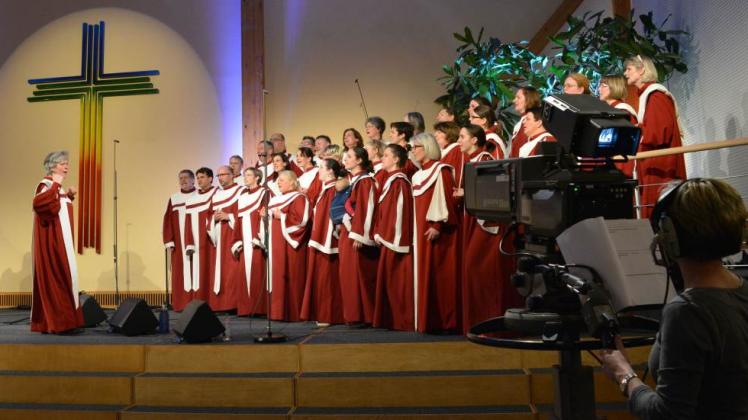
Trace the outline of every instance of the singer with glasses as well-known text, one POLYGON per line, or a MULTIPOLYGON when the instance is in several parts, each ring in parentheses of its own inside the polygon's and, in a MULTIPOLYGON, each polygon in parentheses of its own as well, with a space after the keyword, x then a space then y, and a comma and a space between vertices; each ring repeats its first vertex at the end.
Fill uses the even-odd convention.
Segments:
POLYGON ((609 378, 617 383, 628 401, 630 411, 641 419, 748 419, 748 285, 745 280, 723 266, 721 258, 740 252, 745 236, 747 211, 742 199, 735 189, 723 181, 712 179, 692 179, 663 194, 655 206, 651 221, 655 230, 656 263, 667 266, 679 295, 664 307, 659 333, 650 353, 649 366, 656 384, 655 390, 644 384, 637 376, 628 361, 620 339, 616 339, 618 350, 603 350, 599 354, 605 372, 609 378))

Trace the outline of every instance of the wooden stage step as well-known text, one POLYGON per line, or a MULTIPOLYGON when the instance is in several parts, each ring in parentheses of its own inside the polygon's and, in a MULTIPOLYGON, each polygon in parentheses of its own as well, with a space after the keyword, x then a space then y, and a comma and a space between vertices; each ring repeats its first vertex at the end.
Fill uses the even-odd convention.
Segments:
MULTIPOLYGON (((367 419, 459 418, 472 419, 548 419, 553 399, 552 365, 557 362, 558 354, 492 348, 461 341, 416 343, 332 344, 291 344, 263 346, 250 344, 175 345, 78 345, 0 344, 0 418, 5 419, 265 419, 319 419, 344 418, 367 419)), ((595 373, 595 388, 598 410, 610 419, 629 418, 625 404, 616 386, 608 381, 598 369, 595 373)), ((649 349, 634 349, 628 354, 635 364, 644 364, 649 349)), ((597 365, 591 357, 583 355, 584 364, 597 365)))

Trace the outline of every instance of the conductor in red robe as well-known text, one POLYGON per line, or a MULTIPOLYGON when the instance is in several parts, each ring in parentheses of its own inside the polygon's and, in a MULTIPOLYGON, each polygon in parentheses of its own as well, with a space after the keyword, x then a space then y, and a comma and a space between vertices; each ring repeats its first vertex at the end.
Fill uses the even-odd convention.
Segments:
MULTIPOLYGON (((677 105, 673 96, 663 85, 657 83, 657 71, 651 59, 647 57, 635 56, 625 61, 625 76, 629 85, 634 85, 638 89, 639 101, 637 118, 642 132, 638 152, 666 149, 682 146, 682 132, 678 119, 677 105)), ((676 179, 686 179, 685 162, 682 154, 659 157, 635 161, 635 174, 639 184, 641 218, 649 218, 663 186, 676 179)))
POLYGON ((340 285, 338 249, 338 236, 330 216, 330 210, 333 199, 336 193, 336 181, 345 176, 345 172, 340 163, 332 159, 323 159, 319 166, 318 177, 322 186, 313 208, 313 220, 308 248, 306 274, 306 282, 301 312, 301 319, 306 320, 314 320, 321 326, 344 323, 340 285))
POLYGON ((61 186, 69 170, 69 158, 66 150, 48 154, 43 162, 48 175, 37 184, 33 205, 34 217, 32 243, 32 271, 33 287, 31 321, 31 331, 46 333, 60 333, 73 332, 84 324, 78 296, 78 278, 73 239, 73 210, 72 201, 77 191, 72 187, 67 191, 61 186))
POLYGON ((181 170, 178 176, 180 191, 172 195, 168 202, 163 221, 163 240, 165 248, 170 252, 171 265, 172 295, 171 303, 174 311, 182 311, 192 298, 192 285, 191 272, 184 239, 187 200, 195 194, 195 175, 190 169, 181 170))
POLYGON ((374 240, 372 231, 378 194, 375 179, 370 173, 373 169, 365 148, 355 147, 348 150, 344 156, 345 167, 351 174, 351 193, 345 205, 346 212, 340 231, 339 249, 340 259, 340 278, 343 301, 343 311, 345 322, 349 324, 372 324, 374 308, 374 298, 379 251, 374 240))
POLYGON ((377 274, 374 317, 373 326, 398 330, 411 331, 415 330, 415 304, 414 299, 415 279, 413 269, 413 217, 414 203, 411 182, 402 169, 408 160, 408 153, 406 149, 396 144, 389 144, 385 149, 382 160, 382 170, 387 171, 388 175, 380 193, 374 228, 374 239, 380 247, 380 255, 377 274))
POLYGON ((266 314, 266 304, 267 298, 266 287, 265 258, 259 237, 260 225, 263 221, 260 215, 260 209, 267 203, 269 191, 260 185, 263 176, 258 168, 246 168, 244 172, 243 184, 246 186, 239 196, 237 214, 237 223, 234 230, 234 243, 232 247, 232 252, 239 261, 240 270, 239 287, 237 294, 237 315, 249 315, 266 314))
POLYGON ((301 320, 301 309, 306 277, 306 265, 307 243, 309 235, 311 212, 311 207, 305 195, 301 193, 297 177, 293 171, 286 170, 280 172, 277 178, 277 184, 280 194, 272 197, 268 204, 270 232, 268 236, 269 242, 266 246, 269 251, 269 265, 271 281, 271 311, 270 316, 272 320, 295 321, 301 320))
POLYGON ((417 280, 416 297, 416 329, 421 332, 457 332, 460 328, 460 243, 459 216, 456 200, 453 196, 455 185, 453 168, 438 161, 441 155, 439 147, 432 134, 422 133, 413 138, 413 155, 422 168, 413 175, 412 183, 415 202, 415 228, 414 232, 415 252, 415 268, 417 280))

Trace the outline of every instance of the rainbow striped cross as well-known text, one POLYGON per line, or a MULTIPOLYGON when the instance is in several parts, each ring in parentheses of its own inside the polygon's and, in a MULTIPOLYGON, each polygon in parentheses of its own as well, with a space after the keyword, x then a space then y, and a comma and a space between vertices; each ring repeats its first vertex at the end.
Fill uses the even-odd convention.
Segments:
POLYGON ((80 143, 78 235, 77 253, 82 253, 84 248, 95 248, 97 253, 101 254, 102 153, 103 101, 104 97, 156 94, 160 91, 154 87, 149 76, 160 75, 158 70, 112 73, 104 73, 104 42, 105 24, 102 20, 98 25, 82 24, 81 75, 34 79, 27 82, 37 87, 27 101, 36 102, 78 99, 81 109, 80 132, 80 143))

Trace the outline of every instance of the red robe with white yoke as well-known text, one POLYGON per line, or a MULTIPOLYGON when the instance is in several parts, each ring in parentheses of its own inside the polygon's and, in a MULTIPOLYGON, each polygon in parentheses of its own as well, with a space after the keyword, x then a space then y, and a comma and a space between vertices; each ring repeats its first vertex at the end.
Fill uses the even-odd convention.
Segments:
POLYGON ((520 157, 519 152, 520 148, 529 140, 524 132, 523 126, 525 119, 524 115, 514 126, 511 140, 510 141, 508 158, 516 158, 520 157))
POLYGON ((171 287, 172 297, 171 302, 175 311, 182 311, 192 298, 192 285, 191 272, 184 239, 186 212, 186 203, 189 198, 196 194, 194 188, 190 190, 183 190, 172 195, 167 205, 163 220, 163 242, 166 249, 170 250, 172 283, 171 287))
POLYGON ((303 170, 302 174, 298 176, 298 181, 309 201, 311 205, 315 203, 322 188, 322 184, 318 177, 319 167, 314 166, 309 169, 303 170))
POLYGON ((462 177, 464 173, 463 169, 464 163, 464 157, 458 143, 455 142, 448 145, 443 149, 441 151, 441 156, 440 162, 449 165, 454 168, 456 177, 455 181, 456 185, 462 185, 462 177))
MULTIPOLYGON (((490 318, 503 315, 509 303, 505 301, 505 294, 513 294, 520 298, 510 282, 510 277, 515 268, 513 258, 499 254, 499 244, 506 225, 487 222, 470 215, 465 210, 463 214, 462 233, 462 251, 462 307, 463 333, 467 333, 470 327, 480 322, 490 318)), ((465 156, 466 162, 478 162, 492 160, 492 155, 480 149, 469 156, 465 156)))
POLYGON ((50 333, 59 333, 83 326, 83 318, 78 298, 77 269, 73 239, 73 210, 72 201, 59 183, 53 182, 51 177, 45 177, 37 186, 33 203, 34 214, 32 248, 32 270, 33 288, 31 318, 31 331, 50 333))
POLYGON ((459 215, 456 201, 453 197, 454 187, 454 171, 452 167, 430 160, 413 177, 413 192, 415 203, 414 229, 415 271, 417 280, 416 297, 416 324, 418 332, 448 331, 458 330, 460 326, 460 253, 459 215), (433 228, 440 232, 439 237, 431 242, 424 236, 429 228, 433 228))
POLYGON ((208 233, 215 250, 214 260, 212 262, 213 273, 208 302, 214 311, 226 311, 236 309, 238 293, 241 286, 239 261, 233 257, 231 248, 234 242, 234 230, 237 221, 238 199, 243 188, 236 184, 219 188, 213 196, 211 203, 211 210, 214 216, 219 211, 227 213, 229 220, 217 221, 213 218, 209 219, 208 233))
POLYGON ((343 311, 345 322, 350 323, 371 323, 374 310, 374 299, 379 251, 373 239, 372 230, 377 200, 378 196, 376 183, 372 175, 364 172, 360 172, 352 176, 351 183, 351 193, 346 204, 346 211, 340 231, 339 249, 340 261, 340 281, 343 300, 343 311), (354 240, 364 244, 359 249, 354 248, 354 240))
MULTIPOLYGON (((307 244, 310 226, 311 211, 309 203, 305 195, 296 191, 272 197, 268 206, 271 216, 269 220, 270 235, 268 237, 270 243, 266 245, 269 250, 269 265, 271 281, 272 305, 270 317, 275 320, 294 321, 299 321, 306 277, 306 264, 307 244), (276 211, 280 213, 279 218, 272 214, 276 211)), ((261 236, 264 231, 261 227, 261 236)))
POLYGON ((333 198, 336 194, 335 181, 330 181, 324 184, 314 206, 312 227, 308 247, 305 288, 301 312, 301 319, 306 320, 314 320, 325 323, 336 324, 343 323, 342 297, 340 286, 338 250, 338 237, 330 217, 330 209, 333 198))
POLYGON ((550 133, 545 131, 528 139, 525 143, 519 150, 519 156, 520 158, 536 156, 540 151, 540 143, 545 142, 557 142, 556 138, 550 133))
MULTIPOLYGON (((668 90, 662 85, 650 83, 645 85, 640 91, 638 113, 638 119, 642 133, 638 151, 641 152, 682 146, 682 134, 678 119, 677 107, 674 99, 668 90)), ((641 218, 649 218, 654 206, 665 183, 678 179, 686 180, 685 162, 682 154, 647 159, 636 161, 636 174, 640 187, 641 218)))
POLYGON ((199 299, 207 302, 209 297, 209 288, 212 283, 211 279, 213 274, 212 265, 216 249, 211 244, 208 232, 208 227, 212 214, 210 205, 213 195, 218 189, 212 186, 204 191, 198 191, 196 195, 189 198, 186 203, 185 234, 185 244, 186 251, 194 251, 193 255, 187 259, 191 262, 191 275, 192 281, 191 290, 193 299, 199 299))
POLYGON ((267 300, 265 269, 265 258, 261 245, 261 241, 258 237, 260 230, 261 219, 260 210, 267 199, 268 190, 259 186, 253 189, 245 188, 239 196, 237 214, 237 223, 234 230, 232 253, 237 253, 240 246, 239 259, 240 272, 239 281, 240 285, 237 296, 237 315, 243 315, 266 314, 267 300))
POLYGON ((411 331, 415 330, 415 308, 414 295, 415 279, 413 269, 413 218, 414 202, 410 180, 401 170, 391 172, 384 185, 379 198, 374 229, 374 239, 381 247, 377 275, 373 326, 398 330, 411 331))

